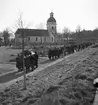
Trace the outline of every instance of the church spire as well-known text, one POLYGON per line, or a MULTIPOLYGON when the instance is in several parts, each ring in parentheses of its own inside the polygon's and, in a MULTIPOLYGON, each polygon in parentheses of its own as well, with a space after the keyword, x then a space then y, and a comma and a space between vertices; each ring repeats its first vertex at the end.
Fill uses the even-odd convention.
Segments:
POLYGON ((50 15, 50 17, 53 17, 53 14, 55 13, 51 12, 50 15))
POLYGON ((55 22, 56 24, 56 21, 54 17, 53 18, 54 13, 52 11, 50 14, 49 20, 48 18, 47 23, 50 22, 55 22))

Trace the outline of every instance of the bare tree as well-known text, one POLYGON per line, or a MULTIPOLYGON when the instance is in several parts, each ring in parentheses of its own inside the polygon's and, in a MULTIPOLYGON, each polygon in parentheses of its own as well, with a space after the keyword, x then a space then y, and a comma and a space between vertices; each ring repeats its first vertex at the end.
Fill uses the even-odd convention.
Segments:
POLYGON ((79 24, 76 28, 76 34, 78 31, 78 34, 81 30, 81 26, 79 24))
POLYGON ((3 43, 3 36, 2 38, 3 33, 1 31, 0 34, 0 47, 3 43))
MULTIPOLYGON (((24 78, 24 89, 26 89, 26 74, 25 69, 24 65, 25 67, 24 56, 24 43, 25 31, 21 34, 22 42, 22 47, 23 61, 23 66, 24 76, 23 74, 24 78)), ((22 13, 20 13, 19 17, 16 22, 15 27, 16 28, 22 28, 27 29, 28 28, 30 24, 25 24, 25 22, 24 22, 22 17, 22 13)))
POLYGON ((23 20, 23 14, 24 13, 20 12, 18 18, 17 17, 16 23, 13 28, 15 30, 17 30, 17 28, 25 28, 26 29, 32 25, 32 22, 31 21, 27 23, 25 23, 27 22, 23 20))
POLYGON ((65 27, 64 26, 63 33, 63 37, 66 41, 67 39, 67 43, 68 45, 68 41, 70 33, 71 32, 69 28, 65 27))
POLYGON ((63 35, 64 45, 64 52, 63 53, 65 57, 66 53, 66 44, 65 46, 67 40, 67 44, 68 46, 68 41, 70 33, 70 32, 69 28, 65 27, 64 27, 63 31, 63 35))
POLYGON ((81 43, 82 45, 82 38, 83 40, 82 36, 81 31, 81 26, 79 24, 76 29, 76 37, 77 43, 81 43))
POLYGON ((10 34, 8 29, 5 29, 2 34, 3 34, 4 41, 4 45, 7 46, 9 44, 9 40, 10 34))
POLYGON ((44 28, 44 23, 40 23, 35 27, 38 29, 44 29, 45 27, 44 28))

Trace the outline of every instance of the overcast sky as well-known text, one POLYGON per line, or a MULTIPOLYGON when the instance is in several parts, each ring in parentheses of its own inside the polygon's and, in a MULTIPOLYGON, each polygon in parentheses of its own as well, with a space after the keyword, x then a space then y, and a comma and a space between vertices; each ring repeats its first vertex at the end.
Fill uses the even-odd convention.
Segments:
POLYGON ((76 29, 77 25, 80 25, 82 29, 91 30, 92 30, 98 27, 98 0, 0 0, 0 31, 8 27, 12 28, 15 24, 20 12, 22 12, 23 16, 23 20, 27 23, 31 22, 30 23, 30 28, 40 28, 41 26, 44 28, 46 28, 46 23, 48 18, 49 18, 51 10, 52 11, 54 12, 54 16, 57 22, 57 27, 58 31, 63 31, 61 30, 65 27, 69 27, 68 28, 73 31, 76 29))

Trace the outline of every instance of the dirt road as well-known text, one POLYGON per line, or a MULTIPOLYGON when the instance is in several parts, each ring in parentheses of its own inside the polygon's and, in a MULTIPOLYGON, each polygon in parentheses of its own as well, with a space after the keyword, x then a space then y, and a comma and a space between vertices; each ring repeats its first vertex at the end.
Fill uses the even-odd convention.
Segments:
MULTIPOLYGON (((17 68, 15 67, 15 63, 12 65, 11 64, 0 64, 0 67, 3 73, 1 74, 1 76, 0 76, 0 85, 1 83, 5 83, 22 76, 23 75, 23 71, 22 72, 18 72, 17 68), (7 71, 9 71, 8 73, 7 71), (8 70, 9 69, 9 70, 8 70)), ((55 60, 52 60, 50 61, 50 60, 48 60, 48 58, 43 58, 43 59, 41 58, 39 59, 39 64, 38 65, 40 66, 37 69, 35 69, 35 71, 38 71, 39 69, 43 68, 49 65, 49 64, 52 64, 55 60)), ((29 73, 33 71, 28 72, 29 73)), ((34 71, 33 72, 34 72, 34 71)))

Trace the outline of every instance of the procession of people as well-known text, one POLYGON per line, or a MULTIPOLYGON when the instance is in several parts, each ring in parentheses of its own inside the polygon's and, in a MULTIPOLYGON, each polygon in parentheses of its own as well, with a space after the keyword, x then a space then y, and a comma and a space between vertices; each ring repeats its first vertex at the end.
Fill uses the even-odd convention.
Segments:
MULTIPOLYGON (((38 67, 38 55, 36 51, 35 52, 31 50, 25 50, 24 53, 24 65, 26 72, 30 71, 31 70, 32 71, 36 68, 38 67)), ((23 53, 19 53, 16 58, 16 66, 18 69, 18 71, 22 71, 23 69, 23 53)))

